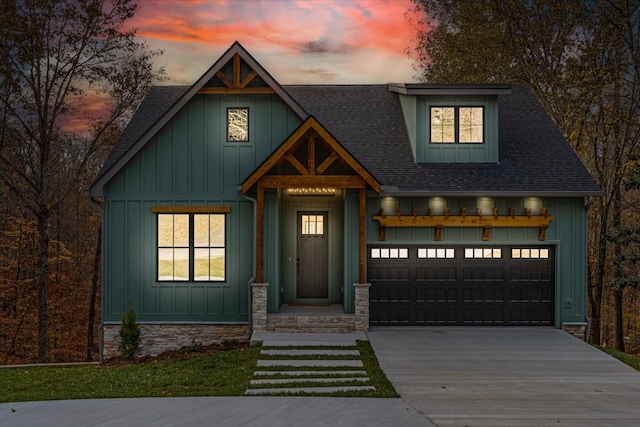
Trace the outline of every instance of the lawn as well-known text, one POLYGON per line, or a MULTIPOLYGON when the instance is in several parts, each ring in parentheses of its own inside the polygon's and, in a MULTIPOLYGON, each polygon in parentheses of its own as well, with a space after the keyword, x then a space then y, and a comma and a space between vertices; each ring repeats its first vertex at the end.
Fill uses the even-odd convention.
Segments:
POLYGON ((598 347, 599 349, 621 361, 639 371, 640 371, 640 354, 632 355, 634 354, 629 354, 615 350, 602 347, 598 347))
POLYGON ((0 369, 0 402, 101 398, 197 396, 227 396, 242 395, 253 374, 261 347, 246 347, 179 360, 152 360, 144 363, 126 364, 112 364, 66 367, 46 367, 6 368, 0 369))
MULTIPOLYGON (((148 397, 221 396, 242 396, 248 386, 260 356, 261 346, 236 345, 232 348, 212 351, 211 347, 196 347, 154 358, 144 358, 132 363, 123 362, 69 367, 0 368, 0 403, 7 402, 103 398, 148 397)), ((380 368, 376 357, 368 342, 357 342, 364 366, 377 391, 355 392, 350 396, 383 397, 398 397, 396 392, 380 368)))

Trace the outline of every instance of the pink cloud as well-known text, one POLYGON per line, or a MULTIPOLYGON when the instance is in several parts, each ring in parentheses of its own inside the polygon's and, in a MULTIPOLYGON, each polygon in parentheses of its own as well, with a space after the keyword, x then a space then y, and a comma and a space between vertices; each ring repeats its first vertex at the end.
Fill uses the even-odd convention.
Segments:
MULTIPOLYGON (((413 71, 405 52, 412 42, 413 35, 404 14, 413 7, 410 0, 324 0, 304 1, 282 0, 206 1, 141 1, 141 8, 131 24, 138 29, 138 36, 149 41, 151 47, 165 49, 165 55, 161 61, 167 68, 172 83, 192 82, 200 75, 194 70, 203 71, 237 39, 265 66, 267 62, 274 64, 269 70, 279 81, 279 74, 294 80, 316 78, 315 83, 330 82, 353 82, 349 75, 360 75, 366 84, 371 71, 367 63, 393 63, 393 71, 397 75, 389 75, 387 81, 408 81, 413 71), (307 70, 322 70, 321 74, 308 73, 307 77, 295 74, 307 70), (398 67, 399 61, 405 67, 398 67)), ((378 81, 385 76, 378 75, 370 78, 378 81)))

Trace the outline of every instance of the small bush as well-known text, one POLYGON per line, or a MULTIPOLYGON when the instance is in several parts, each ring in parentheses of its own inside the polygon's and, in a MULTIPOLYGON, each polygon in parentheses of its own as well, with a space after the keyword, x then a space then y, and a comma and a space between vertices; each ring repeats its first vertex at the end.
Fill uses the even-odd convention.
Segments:
POLYGON ((118 345, 118 350, 121 356, 128 360, 133 360, 140 350, 141 332, 140 327, 137 322, 136 314, 134 308, 133 303, 130 303, 127 311, 122 315, 120 328, 119 331, 120 341, 118 345))

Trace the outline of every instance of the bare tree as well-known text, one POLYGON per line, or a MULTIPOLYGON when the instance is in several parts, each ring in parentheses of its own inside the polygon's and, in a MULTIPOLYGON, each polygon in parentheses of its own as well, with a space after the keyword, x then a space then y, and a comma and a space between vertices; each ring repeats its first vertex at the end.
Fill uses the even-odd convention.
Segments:
POLYGON ((48 358, 48 297, 51 218, 70 193, 79 189, 79 178, 85 174, 87 165, 95 162, 95 156, 103 156, 114 130, 123 125, 152 83, 163 75, 163 69, 154 70, 152 64, 162 52, 149 50, 146 44, 135 39, 134 29, 127 29, 127 24, 139 7, 134 0, 21 0, 13 2, 4 2, 0 18, 0 144, 0 178, 37 222, 38 248, 38 275, 36 279, 38 299, 38 360, 45 363, 48 358), (87 106, 103 103, 105 108, 93 116, 87 106))
MULTIPOLYGON (((604 197, 595 201, 589 215, 594 226, 590 228, 589 304, 592 323, 591 338, 594 342, 603 343, 601 308, 605 292, 616 289, 618 270, 614 269, 612 261, 621 247, 607 237, 621 225, 621 214, 625 208, 623 201, 623 185, 633 164, 637 163, 640 147, 640 0, 601 0, 592 2, 544 0, 533 2, 525 0, 414 0, 417 9, 410 15, 418 30, 416 47, 411 50, 424 79, 433 82, 518 82, 529 86, 594 176, 604 193, 604 197)), ((613 347, 622 348, 622 332, 615 332, 613 347)))

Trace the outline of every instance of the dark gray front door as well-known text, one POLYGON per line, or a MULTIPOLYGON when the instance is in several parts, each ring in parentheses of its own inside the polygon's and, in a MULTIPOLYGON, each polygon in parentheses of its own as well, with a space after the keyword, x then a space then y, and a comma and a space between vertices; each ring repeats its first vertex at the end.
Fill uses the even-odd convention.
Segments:
POLYGON ((298 212, 297 219, 297 295, 297 299, 316 298, 328 298, 328 236, 327 211, 321 212, 298 212))

